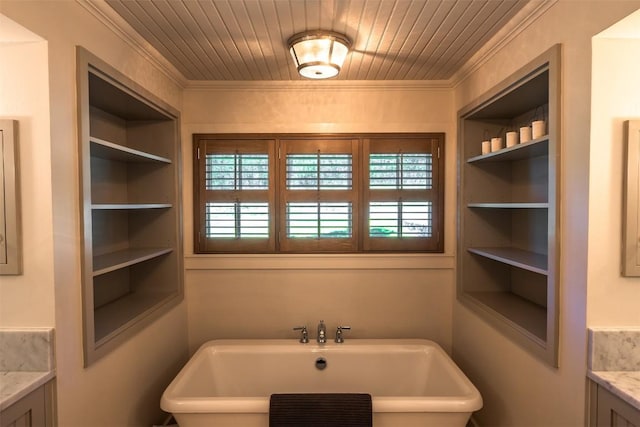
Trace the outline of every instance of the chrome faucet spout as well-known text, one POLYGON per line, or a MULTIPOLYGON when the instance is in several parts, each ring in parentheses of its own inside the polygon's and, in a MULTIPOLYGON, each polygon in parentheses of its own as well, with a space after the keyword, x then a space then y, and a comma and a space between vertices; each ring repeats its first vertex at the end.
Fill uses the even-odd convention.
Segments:
POLYGON ((320 322, 317 329, 317 342, 321 344, 323 344, 327 342, 326 333, 326 325, 325 325, 323 320, 320 320, 320 322))

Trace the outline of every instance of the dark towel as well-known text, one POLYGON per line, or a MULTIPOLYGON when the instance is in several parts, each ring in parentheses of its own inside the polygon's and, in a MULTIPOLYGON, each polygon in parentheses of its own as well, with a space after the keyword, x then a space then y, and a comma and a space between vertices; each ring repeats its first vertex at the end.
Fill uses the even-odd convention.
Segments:
POLYGON ((327 394, 272 394, 270 400, 269 427, 372 427, 372 402, 370 394, 344 393, 329 393, 327 394))

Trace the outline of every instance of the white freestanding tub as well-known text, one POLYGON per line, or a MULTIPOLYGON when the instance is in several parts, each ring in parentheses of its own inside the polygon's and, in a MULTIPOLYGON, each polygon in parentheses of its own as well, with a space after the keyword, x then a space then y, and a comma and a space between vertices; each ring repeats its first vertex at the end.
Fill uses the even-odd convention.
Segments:
POLYGON ((268 427, 269 399, 273 393, 369 393, 372 397, 374 427, 451 426, 465 427, 471 413, 482 408, 482 399, 478 391, 440 346, 430 340, 348 339, 343 343, 303 344, 293 340, 219 340, 207 342, 197 351, 164 392, 161 401, 162 409, 173 414, 181 427, 268 427), (324 360, 326 368, 321 370, 316 366, 318 359, 324 360))

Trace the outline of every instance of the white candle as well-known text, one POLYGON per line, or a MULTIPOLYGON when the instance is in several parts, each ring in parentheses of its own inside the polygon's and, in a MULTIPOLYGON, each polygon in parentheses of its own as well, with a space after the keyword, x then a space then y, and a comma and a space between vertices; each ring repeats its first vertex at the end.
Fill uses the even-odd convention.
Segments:
POLYGON ((520 142, 523 143, 530 141, 532 135, 531 128, 527 126, 520 128, 520 142))
POLYGON ((491 150, 492 152, 497 151, 503 148, 504 148, 502 138, 498 137, 494 137, 496 138, 491 138, 491 150))
POLYGON ((490 141, 486 140, 487 141, 482 141, 481 146, 482 147, 481 152, 483 155, 487 154, 491 152, 491 148, 490 141))
POLYGON ((543 120, 539 120, 537 121, 533 121, 532 124, 532 138, 535 139, 539 138, 545 135, 546 134, 545 125, 545 121, 543 120))

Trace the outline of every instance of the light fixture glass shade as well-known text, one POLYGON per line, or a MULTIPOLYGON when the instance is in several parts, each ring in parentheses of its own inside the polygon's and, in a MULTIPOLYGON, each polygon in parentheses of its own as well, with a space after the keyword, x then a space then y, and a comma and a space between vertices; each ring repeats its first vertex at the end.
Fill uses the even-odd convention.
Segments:
POLYGON ((322 79, 334 77, 338 74, 345 60, 350 47, 350 42, 345 36, 331 32, 314 31, 298 34, 290 38, 288 43, 290 51, 298 71, 300 75, 307 78, 314 79, 322 79))

